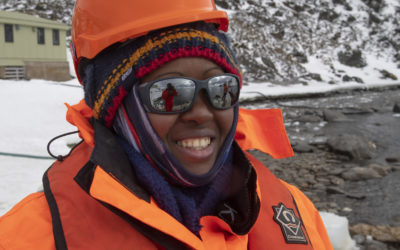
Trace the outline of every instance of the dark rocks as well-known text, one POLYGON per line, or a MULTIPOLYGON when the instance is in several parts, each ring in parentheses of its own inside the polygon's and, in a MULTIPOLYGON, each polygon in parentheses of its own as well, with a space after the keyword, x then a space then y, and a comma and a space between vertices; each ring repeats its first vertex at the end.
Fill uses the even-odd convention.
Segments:
POLYGON ((359 161, 368 159, 372 159, 375 155, 376 147, 374 143, 362 137, 355 135, 349 135, 343 134, 345 135, 341 135, 329 138, 327 144, 334 152, 338 152, 350 156, 352 160, 359 161))
POLYGON ((298 142, 293 145, 293 149, 295 152, 302 153, 311 152, 313 151, 313 147, 308 144, 309 143, 302 141, 300 141, 298 142))
POLYGON ((374 179, 382 178, 384 176, 389 172, 390 172, 391 168, 378 165, 379 164, 373 164, 366 167, 353 167, 346 171, 341 174, 342 178, 349 181, 356 181, 374 179))
POLYGON ((340 4, 344 6, 346 10, 351 11, 352 9, 352 7, 348 4, 346 0, 333 0, 333 3, 336 4, 340 4))
POLYGON ((381 9, 385 6, 385 1, 377 0, 362 0, 366 5, 376 12, 379 13, 381 9))
POLYGON ((342 186, 345 182, 345 180, 339 177, 335 176, 332 176, 328 179, 330 179, 331 184, 338 186, 342 186))
POLYGON ((265 65, 269 68, 276 72, 276 68, 273 62, 269 57, 265 56, 264 55, 261 59, 264 64, 265 65))
POLYGON ((347 192, 340 188, 332 186, 326 188, 327 193, 334 194, 342 194, 350 198, 359 199, 364 199, 366 196, 363 194, 353 193, 347 192))
POLYGON ((336 122, 343 121, 347 121, 349 120, 342 112, 338 111, 325 109, 323 112, 323 116, 325 121, 331 122, 336 121, 336 122))
POLYGON ((219 0, 215 0, 216 5, 224 9, 229 9, 230 6, 229 5, 227 1, 219 0))
POLYGON ((360 223, 349 228, 352 235, 353 234, 362 235, 367 236, 368 235, 372 236, 372 238, 379 241, 388 242, 395 242, 400 243, 400 227, 393 227, 381 225, 376 226, 367 224, 360 223))
POLYGON ((332 80, 331 80, 327 83, 331 85, 332 85, 336 84, 336 82, 332 80))
POLYGON ((386 70, 381 70, 378 72, 380 72, 382 77, 380 78, 385 79, 398 80, 398 77, 392 73, 386 70))
POLYGON ((393 56, 395 60, 396 61, 400 61, 400 53, 399 52, 397 53, 393 56))
POLYGON ((371 108, 363 107, 358 107, 356 108, 346 109, 342 109, 342 111, 345 115, 356 114, 368 114, 373 113, 376 111, 371 108))
POLYGON ((347 1, 345 0, 333 0, 332 2, 335 4, 346 5, 347 3, 347 1))
POLYGON ((332 10, 326 10, 328 11, 321 12, 319 15, 319 20, 325 20, 331 22, 338 18, 339 16, 339 14, 332 10))
POLYGON ((400 165, 398 162, 396 165, 395 163, 392 167, 392 171, 400 171, 400 165))
POLYGON ((393 112, 396 113, 400 113, 400 101, 398 102, 396 102, 393 107, 393 112))
POLYGON ((318 81, 322 81, 321 75, 319 74, 313 73, 311 73, 306 76, 314 80, 318 81))
POLYGON ((300 52, 296 50, 294 50, 291 54, 293 59, 297 62, 300 63, 307 63, 308 61, 307 55, 304 53, 300 52))
POLYGON ((347 19, 347 22, 351 23, 357 20, 356 19, 354 16, 350 15, 349 16, 347 19))
POLYGON ((385 158, 386 162, 391 163, 393 163, 400 162, 400 155, 396 156, 389 156, 385 158))
POLYGON ((362 51, 360 50, 351 50, 347 51, 342 51, 338 53, 338 56, 339 62, 345 65, 358 68, 362 68, 366 66, 367 65, 364 58, 363 59, 362 51))
POLYGON ((376 172, 382 177, 383 177, 390 173, 392 169, 390 166, 386 165, 382 165, 375 163, 371 164, 370 165, 369 163, 368 168, 372 169, 376 172))
POLYGON ((270 34, 274 37, 279 40, 282 40, 285 34, 285 30, 283 29, 281 29, 275 32, 271 32, 270 34))
POLYGON ((365 241, 364 244, 367 247, 364 249, 369 250, 390 250, 386 244, 382 242, 374 240, 373 240, 371 236, 367 236, 365 241))
POLYGON ((317 122, 321 121, 321 117, 320 117, 316 115, 308 114, 303 114, 305 115, 301 115, 297 120, 301 122, 317 122))
POLYGON ((355 167, 343 173, 342 176, 345 180, 355 181, 372 179, 375 178, 380 178, 381 176, 375 171, 374 170, 361 167, 355 167))
POLYGON ((369 22, 370 24, 374 23, 378 24, 382 22, 382 20, 377 16, 371 12, 369 14, 369 22))
POLYGON ((351 82, 351 81, 359 83, 364 83, 364 82, 361 78, 354 76, 351 77, 347 75, 344 75, 342 78, 343 82, 351 82))

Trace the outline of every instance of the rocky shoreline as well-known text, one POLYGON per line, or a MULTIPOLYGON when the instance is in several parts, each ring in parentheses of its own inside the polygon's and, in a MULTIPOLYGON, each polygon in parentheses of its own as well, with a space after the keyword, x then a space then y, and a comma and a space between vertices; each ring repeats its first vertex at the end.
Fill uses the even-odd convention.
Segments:
POLYGON ((387 89, 370 91, 356 91, 309 98, 283 99, 278 99, 254 103, 246 103, 242 105, 246 108, 282 108, 285 124, 292 146, 295 152, 295 156, 287 159, 275 160, 263 153, 255 150, 250 152, 265 163, 274 174, 286 181, 297 186, 312 200, 319 211, 331 212, 348 218, 350 225, 350 233, 360 249, 377 249, 384 250, 400 249, 400 104, 400 88, 387 89))

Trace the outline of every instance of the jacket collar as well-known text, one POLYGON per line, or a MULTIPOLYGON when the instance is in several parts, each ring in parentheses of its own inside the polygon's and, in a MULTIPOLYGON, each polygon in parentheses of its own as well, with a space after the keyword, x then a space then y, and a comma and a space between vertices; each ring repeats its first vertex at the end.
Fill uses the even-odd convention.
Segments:
POLYGON ((108 173, 116 179, 129 190, 137 196, 145 201, 150 202, 150 197, 149 193, 138 184, 136 175, 132 167, 131 167, 129 159, 116 139, 116 137, 113 132, 108 129, 104 126, 98 122, 94 122, 94 132, 95 145, 90 159, 95 165, 99 165, 102 169, 108 173))

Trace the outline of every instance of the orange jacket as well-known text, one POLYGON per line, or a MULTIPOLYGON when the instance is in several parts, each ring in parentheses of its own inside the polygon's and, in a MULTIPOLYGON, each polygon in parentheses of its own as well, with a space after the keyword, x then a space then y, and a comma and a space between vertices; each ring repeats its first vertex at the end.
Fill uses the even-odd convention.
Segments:
MULTIPOLYGON (((33 193, 18 204, 0 219, 0 249, 118 249, 179 249, 183 248, 206 249, 332 249, 320 217, 311 202, 296 188, 278 180, 253 156, 246 154, 255 170, 250 176, 255 190, 251 191, 248 199, 252 205, 255 221, 247 220, 252 225, 244 232, 239 232, 230 219, 241 211, 234 211, 235 206, 227 206, 219 211, 218 216, 205 216, 201 218, 202 229, 200 233, 201 239, 197 237, 167 213, 160 209, 151 197, 138 185, 133 185, 131 169, 120 167, 114 169, 112 165, 123 166, 129 163, 109 136, 101 143, 105 148, 98 146, 94 147, 85 142, 78 146, 69 157, 62 162, 56 162, 46 173, 43 179, 45 193, 33 193), (104 157, 104 151, 115 158, 104 157)), ((96 133, 103 130, 97 127, 96 133)), ((238 202, 246 202, 245 198, 238 202)))

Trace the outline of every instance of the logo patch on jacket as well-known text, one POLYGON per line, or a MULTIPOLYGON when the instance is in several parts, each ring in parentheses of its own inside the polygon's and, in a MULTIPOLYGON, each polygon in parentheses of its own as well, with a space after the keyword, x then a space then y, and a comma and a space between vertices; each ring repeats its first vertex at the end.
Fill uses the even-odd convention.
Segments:
POLYGON ((307 240, 301 226, 301 222, 299 218, 295 214, 293 210, 286 208, 284 204, 281 203, 277 206, 273 206, 274 214, 274 219, 280 226, 286 242, 293 244, 307 244, 307 240))

